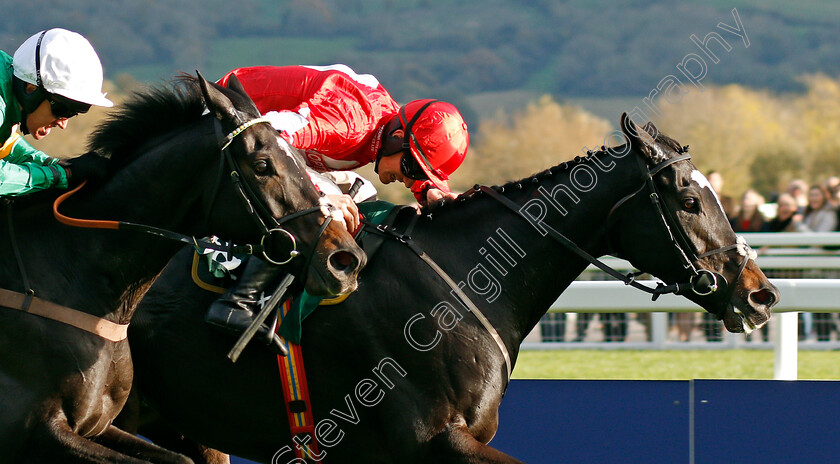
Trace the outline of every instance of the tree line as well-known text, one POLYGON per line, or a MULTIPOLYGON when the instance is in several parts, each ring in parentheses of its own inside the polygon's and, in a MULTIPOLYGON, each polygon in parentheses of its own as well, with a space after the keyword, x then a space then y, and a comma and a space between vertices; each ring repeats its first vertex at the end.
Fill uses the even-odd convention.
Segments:
POLYGON ((233 4, 219 0, 148 0, 141 2, 125 0, 35 0, 4 5, 7 20, 0 44, 9 53, 29 35, 42 28, 63 26, 86 34, 100 52, 110 79, 127 70, 150 68, 161 74, 200 69, 226 70, 226 66, 270 64, 327 64, 340 61, 362 72, 375 74, 401 101, 432 95, 455 100, 471 93, 523 88, 559 96, 621 96, 645 94, 687 54, 698 52, 689 36, 703 37, 720 23, 732 24, 731 9, 735 5, 751 42, 749 48, 730 52, 708 77, 717 83, 736 83, 783 92, 803 89, 799 75, 822 71, 833 75, 840 71, 840 27, 840 7, 832 2, 808 2, 807 8, 781 2, 774 6, 748 0, 725 2, 600 1, 508 0, 242 0, 233 4), (247 63, 242 59, 265 47, 247 63))

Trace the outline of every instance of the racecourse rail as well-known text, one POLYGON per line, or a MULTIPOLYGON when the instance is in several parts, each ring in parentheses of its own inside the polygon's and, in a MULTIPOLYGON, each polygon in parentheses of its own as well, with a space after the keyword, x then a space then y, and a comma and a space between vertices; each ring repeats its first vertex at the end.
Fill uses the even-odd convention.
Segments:
MULTIPOLYGON (((549 312, 581 313, 607 313, 612 312, 651 313, 651 342, 589 343, 523 343, 522 348, 528 350, 605 348, 618 349, 704 348, 709 349, 732 348, 773 348, 775 353, 774 380, 795 380, 797 376, 797 362, 799 345, 797 326, 799 312, 840 313, 840 278, 770 278, 780 291, 781 300, 774 308, 773 329, 773 341, 769 343, 739 343, 737 337, 728 336, 728 343, 714 343, 666 344, 668 328, 667 312, 703 312, 702 308, 684 298, 666 294, 653 303, 650 296, 615 280, 603 281, 578 280, 572 283, 551 307, 549 312)), ((813 276, 835 276, 840 268, 840 233, 759 233, 743 234, 749 244, 759 252, 758 263, 762 269, 813 276)), ((605 262, 618 270, 633 269, 627 261, 606 257, 605 262)), ((820 342, 807 344, 808 349, 837 349, 837 342, 820 342)), ((597 272, 592 266, 587 272, 597 272)))

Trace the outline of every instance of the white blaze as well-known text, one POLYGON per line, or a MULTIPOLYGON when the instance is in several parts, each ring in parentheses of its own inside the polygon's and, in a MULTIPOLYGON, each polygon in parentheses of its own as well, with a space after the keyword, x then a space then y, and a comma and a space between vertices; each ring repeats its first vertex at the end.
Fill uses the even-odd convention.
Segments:
POLYGON ((699 185, 700 187, 709 189, 715 198, 719 206, 721 211, 724 212, 724 209, 719 198, 717 194, 708 180, 701 172, 697 170, 693 170, 691 174, 691 179, 699 185))

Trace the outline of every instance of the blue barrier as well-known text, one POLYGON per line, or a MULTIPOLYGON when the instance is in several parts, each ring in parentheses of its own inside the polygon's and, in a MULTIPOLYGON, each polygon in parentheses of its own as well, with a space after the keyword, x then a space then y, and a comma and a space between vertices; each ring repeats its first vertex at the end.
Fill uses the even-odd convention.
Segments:
POLYGON ((530 464, 566 462, 571 463, 672 463, 685 462, 689 445, 689 428, 686 419, 689 413, 689 394, 683 381, 623 381, 615 382, 582 380, 578 381, 515 380, 509 387, 500 410, 500 428, 490 445, 530 464))
POLYGON ((672 463, 703 464, 840 463, 840 441, 837 430, 840 419, 840 382, 816 381, 751 381, 729 380, 654 381, 519 380, 512 382, 500 410, 500 428, 491 445, 529 464, 620 462, 624 464, 672 463))
MULTIPOLYGON (((529 464, 554 464, 558 463, 593 464, 613 463, 632 464, 668 463, 705 464, 840 463, 840 437, 837 432, 840 424, 840 382, 830 381, 699 380, 687 381, 515 380, 510 385, 501 406, 499 430, 491 445, 529 464)), ((232 464, 250 464, 250 461, 232 457, 232 464)))

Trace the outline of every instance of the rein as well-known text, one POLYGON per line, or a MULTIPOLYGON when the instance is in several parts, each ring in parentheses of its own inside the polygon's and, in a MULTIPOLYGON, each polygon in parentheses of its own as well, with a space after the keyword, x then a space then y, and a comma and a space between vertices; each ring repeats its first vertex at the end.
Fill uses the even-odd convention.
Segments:
MULTIPOLYGON (((549 225, 541 223, 550 236, 583 259, 594 265, 606 273, 630 286, 651 294, 654 302, 660 295, 672 293, 679 295, 690 291, 699 296, 706 296, 721 290, 721 282, 727 290, 725 297, 729 298, 734 290, 734 283, 739 280, 747 263, 754 253, 740 236, 735 244, 726 246, 698 255, 679 223, 674 217, 672 212, 662 206, 661 197, 653 177, 665 168, 677 162, 691 159, 690 155, 686 153, 661 162, 649 169, 641 159, 637 158, 642 170, 646 175, 643 185, 634 192, 618 201, 611 209, 608 216, 607 225, 614 211, 648 187, 650 199, 655 207, 684 268, 690 271, 691 275, 688 282, 677 283, 668 285, 658 282, 656 288, 651 288, 634 280, 640 273, 623 274, 586 252, 571 240, 549 225), (732 250, 736 250, 745 256, 733 285, 729 285, 723 275, 706 269, 697 269, 692 262, 703 258, 732 250)), ((528 219, 521 211, 520 206, 495 190, 485 186, 475 185, 474 190, 488 195, 530 223, 528 219)))
MULTIPOLYGON (((72 227, 132 231, 141 232, 192 245, 197 249, 210 249, 229 253, 254 255, 259 252, 269 262, 276 265, 286 264, 302 253, 297 250, 297 239, 293 234, 280 226, 285 223, 311 213, 321 211, 321 206, 305 209, 288 215, 279 220, 275 219, 250 183, 241 181, 244 177, 238 164, 229 150, 229 146, 236 136, 255 124, 271 122, 264 118, 256 118, 242 124, 221 139, 220 151, 231 170, 230 176, 251 217, 256 221, 262 232, 260 244, 232 245, 226 246, 161 228, 124 221, 82 219, 69 217, 59 212, 59 206, 68 198, 80 190, 87 181, 58 197, 53 204, 53 215, 59 222, 72 227), (266 238, 276 233, 285 235, 292 246, 288 258, 274 259, 267 253, 266 238), (269 218, 272 228, 267 227, 265 218, 269 218)), ((4 306, 24 311, 71 325, 116 343, 126 338, 128 324, 117 324, 102 318, 40 299, 35 296, 35 290, 31 287, 18 247, 12 219, 11 203, 8 207, 8 225, 15 257, 22 277, 25 294, 0 288, 0 300, 4 306)), ((327 215, 313 244, 307 266, 321 236, 332 219, 327 215)), ((211 208, 218 191, 223 164, 220 164, 220 172, 210 202, 211 208)), ((217 132, 221 126, 218 120, 214 119, 217 132)))
MULTIPOLYGON (((74 189, 63 194, 56 199, 53 206, 54 217, 60 222, 72 227, 106 229, 142 232, 191 245, 198 249, 208 249, 235 254, 261 255, 269 262, 276 265, 286 264, 301 253, 297 248, 297 239, 292 233, 281 227, 284 224, 307 214, 321 211, 320 206, 305 209, 285 216, 279 220, 275 219, 250 183, 241 181, 244 177, 238 164, 229 150, 229 146, 235 137, 253 125, 271 122, 265 118, 255 118, 241 125, 225 136, 220 137, 220 150, 230 169, 230 177, 249 214, 256 222, 262 233, 260 244, 230 245, 217 244, 208 240, 202 239, 157 227, 125 221, 95 220, 71 218, 60 213, 58 208, 64 201, 82 188, 87 181, 83 182, 74 189), (274 234, 282 234, 291 244, 288 258, 272 258, 267 251, 266 240, 274 234), (266 224, 267 220, 272 224, 270 229, 266 224)), ((210 208, 214 202, 220 185, 223 166, 220 166, 220 173, 211 196, 210 208)), ((216 131, 220 134, 221 123, 214 118, 216 131)), ((331 222, 331 217, 326 217, 325 224, 331 222)), ((326 226, 322 226, 319 238, 326 226)), ((317 245, 317 238, 312 247, 317 245)))

